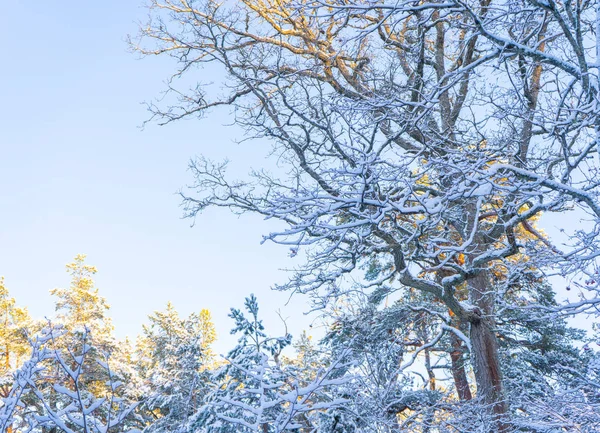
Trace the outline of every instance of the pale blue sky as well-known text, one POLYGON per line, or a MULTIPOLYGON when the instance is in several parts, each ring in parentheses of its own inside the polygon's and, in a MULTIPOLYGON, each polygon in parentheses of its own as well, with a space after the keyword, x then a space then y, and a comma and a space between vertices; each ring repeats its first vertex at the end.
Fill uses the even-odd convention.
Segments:
MULTIPOLYGON (((5 276, 8 289, 20 305, 26 305, 35 318, 53 314, 53 301, 48 292, 52 287, 64 287, 70 282, 63 266, 79 253, 88 253, 88 263, 98 266, 97 285, 112 307, 111 312, 118 336, 136 335, 148 314, 171 301, 182 314, 208 307, 212 312, 221 338, 219 350, 226 350, 233 341, 227 335, 232 321, 226 317, 231 306, 242 306, 244 296, 254 291, 268 317, 267 322, 281 328, 275 309, 281 309, 295 335, 310 322, 300 312, 306 308, 302 299, 293 308, 283 306, 289 295, 269 291, 270 285, 285 278, 277 269, 294 265, 283 247, 260 244, 261 234, 269 232, 269 224, 255 217, 236 217, 223 210, 206 212, 191 229, 189 220, 182 220, 176 191, 192 180, 186 169, 189 158, 201 153, 217 159, 229 157, 234 161, 233 174, 265 164, 267 143, 234 144, 241 131, 223 125, 231 122, 226 110, 201 121, 186 121, 163 127, 151 125, 140 131, 139 126, 149 115, 141 103, 157 97, 174 65, 167 59, 141 59, 127 51, 126 34, 136 33, 136 23, 147 15, 139 0, 88 2, 66 0, 59 2, 7 2, 0 15, 0 30, 3 46, 1 78, 0 133, 0 274, 5 276)), ((203 81, 211 81, 211 76, 197 76, 203 81)))

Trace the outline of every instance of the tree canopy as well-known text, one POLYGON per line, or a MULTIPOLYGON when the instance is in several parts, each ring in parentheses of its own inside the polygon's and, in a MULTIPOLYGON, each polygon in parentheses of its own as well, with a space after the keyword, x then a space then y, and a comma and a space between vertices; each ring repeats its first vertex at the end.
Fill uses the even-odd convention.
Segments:
MULTIPOLYGON (((599 144, 596 2, 411 1, 311 0, 218 2, 214 0, 150 2, 150 22, 141 28, 141 42, 134 46, 141 54, 174 56, 179 65, 168 85, 177 100, 172 104, 150 107, 159 122, 168 123, 185 117, 208 115, 208 110, 223 105, 232 107, 236 123, 245 127, 251 137, 269 139, 273 155, 286 170, 279 176, 259 168, 244 180, 229 179, 225 165, 199 158, 191 162, 196 184, 182 195, 189 218, 214 205, 242 213, 251 212, 284 222, 287 228, 267 234, 265 239, 290 247, 293 255, 302 250, 307 258, 283 289, 312 295, 318 308, 329 309, 352 304, 351 314, 402 314, 390 330, 401 332, 403 342, 413 341, 414 354, 423 354, 426 365, 440 362, 439 348, 450 338, 445 357, 459 398, 470 402, 466 366, 474 373, 477 401, 489 407, 498 431, 509 431, 522 407, 510 400, 501 358, 510 333, 529 333, 534 322, 558 321, 570 315, 596 311, 597 291, 598 152, 599 144), (567 224, 570 244, 559 248, 535 223, 542 213, 575 211, 589 215, 590 222, 573 232, 567 224), (545 286, 550 275, 561 275, 580 289, 580 299, 560 305, 549 301, 545 286), (220 89, 200 84, 190 90, 177 88, 178 78, 190 78, 210 62, 224 70, 220 89), (503 334, 502 325, 521 311, 531 320, 522 328, 503 334), (381 305, 386 299, 394 299, 393 307, 381 305)), ((434 369, 427 367, 430 387, 435 390, 434 369)))

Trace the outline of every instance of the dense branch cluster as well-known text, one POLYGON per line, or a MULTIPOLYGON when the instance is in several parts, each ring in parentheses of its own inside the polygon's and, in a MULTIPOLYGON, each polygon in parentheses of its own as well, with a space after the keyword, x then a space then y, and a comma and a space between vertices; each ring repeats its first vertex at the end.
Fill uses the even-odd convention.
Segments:
POLYGON ((454 355, 445 358, 461 399, 469 402, 468 371, 474 374, 478 398, 490 408, 498 430, 507 432, 520 408, 511 403, 502 370, 502 326, 514 312, 527 311, 532 321, 552 320, 573 314, 595 313, 599 298, 597 275, 599 203, 597 151, 600 145, 597 3, 592 1, 423 1, 319 0, 151 1, 151 19, 135 49, 144 54, 175 56, 179 66, 169 87, 180 99, 166 108, 151 106, 155 117, 166 123, 223 105, 234 107, 235 121, 256 138, 268 138, 285 174, 277 176, 258 169, 247 180, 233 181, 225 173, 226 166, 200 158, 190 164, 197 183, 183 197, 188 217, 194 217, 209 206, 227 207, 236 212, 252 212, 286 223, 286 229, 267 234, 266 239, 291 247, 293 255, 302 251, 306 259, 283 289, 310 294, 323 311, 381 310, 383 301, 392 301, 427 317, 429 338, 421 339, 416 353, 435 351, 447 333, 453 338, 454 355), (589 216, 588 222, 577 231, 565 224, 570 244, 559 248, 535 224, 543 213, 567 213, 589 216), (538 294, 549 275, 561 275, 581 290, 580 299, 560 305, 539 303, 538 294), (192 79, 208 63, 226 72, 221 89, 199 85, 192 91, 180 91, 178 78, 192 79), (471 354, 468 363, 463 353, 468 345, 471 354))

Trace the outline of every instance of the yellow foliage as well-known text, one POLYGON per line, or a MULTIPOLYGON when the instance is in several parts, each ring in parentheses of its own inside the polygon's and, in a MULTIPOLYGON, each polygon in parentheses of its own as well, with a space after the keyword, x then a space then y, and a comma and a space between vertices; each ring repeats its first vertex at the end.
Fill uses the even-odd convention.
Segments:
MULTIPOLYGON (((21 308, 16 306, 15 299, 10 297, 4 281, 4 277, 0 277, 0 377, 8 375, 13 371, 20 366, 30 351, 30 346, 28 342, 27 335, 33 324, 26 308, 21 308)), ((0 388, 0 396, 5 396, 9 389, 0 388)))
POLYGON ((80 254, 75 257, 73 262, 66 265, 66 270, 71 276, 71 285, 67 288, 59 288, 51 289, 50 293, 58 298, 56 302, 56 309, 58 313, 58 321, 71 331, 84 326, 91 331, 95 339, 107 338, 112 334, 113 328, 110 319, 105 315, 110 307, 104 298, 100 296, 92 277, 97 273, 97 268, 85 263, 86 255, 80 254))

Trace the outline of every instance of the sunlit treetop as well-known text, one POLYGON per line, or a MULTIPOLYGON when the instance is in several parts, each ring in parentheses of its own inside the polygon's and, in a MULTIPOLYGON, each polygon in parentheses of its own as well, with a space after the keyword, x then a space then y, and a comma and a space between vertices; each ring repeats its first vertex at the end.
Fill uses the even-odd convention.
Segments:
POLYGON ((9 376, 12 371, 21 364, 25 356, 29 353, 30 349, 27 337, 29 331, 32 327, 32 321, 26 308, 18 307, 14 298, 10 297, 9 292, 5 285, 4 278, 0 276, 0 380, 3 384, 10 382, 9 377, 6 377, 7 380, 2 379, 3 376, 9 376))
POLYGON ((107 338, 112 334, 113 326, 107 314, 110 307, 105 298, 100 295, 93 278, 97 271, 96 267, 85 263, 86 255, 80 254, 75 257, 74 261, 66 265, 66 269, 71 277, 71 282, 68 288, 54 288, 49 292, 57 298, 55 305, 57 313, 57 321, 63 325, 69 330, 86 327, 94 338, 107 338))

